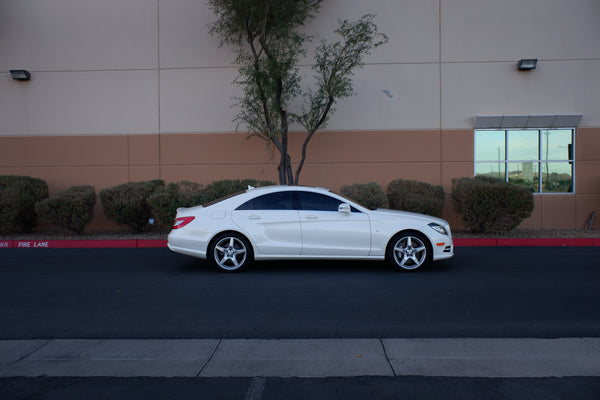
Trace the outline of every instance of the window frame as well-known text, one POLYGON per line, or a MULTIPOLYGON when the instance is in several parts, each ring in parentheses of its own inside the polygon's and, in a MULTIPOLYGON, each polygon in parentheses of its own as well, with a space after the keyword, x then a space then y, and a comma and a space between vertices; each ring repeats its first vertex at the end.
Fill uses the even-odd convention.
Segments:
POLYGON ((561 127, 559 128, 526 128, 474 129, 474 146, 473 150, 474 164, 473 176, 477 176, 477 169, 478 165, 496 163, 504 168, 504 181, 509 182, 510 164, 521 163, 531 163, 537 166, 537 187, 533 194, 536 195, 572 195, 576 194, 576 161, 575 157, 576 139, 576 127, 561 127), (544 164, 557 164, 559 163, 569 163, 571 166, 571 191, 565 192, 555 192, 543 191, 543 186, 544 180, 543 176, 544 164), (530 131, 537 132, 537 159, 510 159, 509 151, 510 149, 510 133, 523 132, 528 132, 530 131), (504 154, 502 159, 496 160, 477 160, 477 144, 479 132, 502 132, 504 137, 504 154), (544 144, 543 138, 544 132, 550 132, 553 131, 570 131, 571 139, 568 158, 564 159, 545 159, 543 154, 544 144))
POLYGON ((296 190, 294 192, 297 203, 300 211, 315 212, 338 212, 340 204, 349 204, 351 209, 351 213, 363 213, 354 207, 353 204, 345 200, 328 194, 309 191, 296 190), (340 202, 334 210, 324 210, 318 209, 304 208, 301 197, 302 195, 306 195, 318 197, 326 198, 333 201, 340 202))
POLYGON ((237 211, 293 211, 297 209, 296 200, 293 195, 290 191, 279 191, 260 195, 246 201, 234 209, 237 211), (255 201, 262 201, 267 198, 271 198, 280 195, 287 196, 287 208, 255 208, 255 201), (250 207, 247 206, 250 205, 250 207))

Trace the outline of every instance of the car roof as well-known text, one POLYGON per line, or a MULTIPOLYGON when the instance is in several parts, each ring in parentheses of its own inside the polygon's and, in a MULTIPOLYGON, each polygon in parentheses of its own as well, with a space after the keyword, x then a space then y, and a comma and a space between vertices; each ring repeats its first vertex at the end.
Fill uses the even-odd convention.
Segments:
POLYGON ((286 185, 275 185, 273 186, 255 187, 251 187, 246 190, 247 193, 266 192, 284 191, 297 190, 301 190, 317 192, 324 193, 331 193, 329 189, 324 188, 320 187, 300 186, 286 185))
POLYGON ((236 206, 250 199, 260 196, 260 195, 278 192, 293 191, 302 191, 326 194, 334 194, 327 189, 318 187, 301 186, 283 185, 272 185, 274 186, 255 187, 257 188, 250 187, 246 190, 223 200, 220 203, 236 206))
POLYGON ((250 186, 244 191, 228 195, 214 201, 204 206, 205 208, 220 205, 220 206, 227 205, 229 206, 242 203, 248 200, 259 196, 265 194, 288 191, 303 191, 319 193, 326 193, 333 194, 328 189, 315 187, 283 185, 272 185, 274 186, 254 187, 250 186))

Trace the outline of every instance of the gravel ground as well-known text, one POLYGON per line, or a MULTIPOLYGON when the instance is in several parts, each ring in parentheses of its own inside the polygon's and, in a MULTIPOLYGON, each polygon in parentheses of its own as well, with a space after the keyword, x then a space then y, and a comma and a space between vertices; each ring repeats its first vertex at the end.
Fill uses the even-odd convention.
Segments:
MULTIPOLYGON (((123 239, 166 239, 170 230, 158 229, 149 232, 134 234, 126 230, 114 231, 90 231, 83 235, 77 235, 65 230, 40 230, 31 234, 15 233, 0 233, 0 240, 90 240, 123 239)), ((462 230, 453 230, 453 238, 600 238, 600 229, 584 230, 562 230, 558 229, 550 230, 540 230, 517 229, 510 231, 503 231, 489 232, 481 234, 475 234, 462 230)))

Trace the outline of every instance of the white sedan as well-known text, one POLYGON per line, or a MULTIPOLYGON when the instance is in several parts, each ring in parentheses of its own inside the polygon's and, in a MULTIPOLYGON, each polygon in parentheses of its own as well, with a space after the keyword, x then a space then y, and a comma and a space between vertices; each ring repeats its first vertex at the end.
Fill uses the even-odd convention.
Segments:
POLYGON ((370 210, 325 189, 297 186, 270 186, 250 189, 242 193, 222 199, 210 205, 178 209, 173 228, 168 237, 168 246, 171 251, 210 260, 218 268, 227 272, 240 271, 254 260, 291 259, 345 259, 386 260, 395 267, 404 270, 414 270, 434 260, 446 259, 453 256, 453 243, 449 225, 445 220, 426 215, 394 210, 370 210))

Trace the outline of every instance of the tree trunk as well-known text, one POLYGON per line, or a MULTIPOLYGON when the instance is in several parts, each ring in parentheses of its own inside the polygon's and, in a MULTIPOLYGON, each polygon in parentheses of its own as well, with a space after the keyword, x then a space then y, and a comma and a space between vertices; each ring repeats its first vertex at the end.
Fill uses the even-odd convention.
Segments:
POLYGON ((279 180, 279 185, 294 185, 293 175, 292 171, 291 162, 291 157, 287 154, 282 154, 278 168, 279 180))

